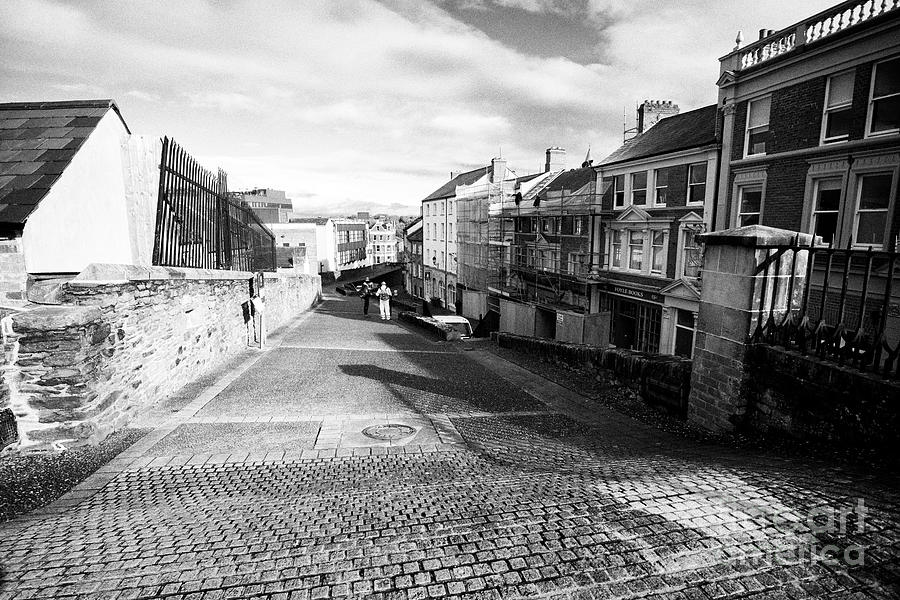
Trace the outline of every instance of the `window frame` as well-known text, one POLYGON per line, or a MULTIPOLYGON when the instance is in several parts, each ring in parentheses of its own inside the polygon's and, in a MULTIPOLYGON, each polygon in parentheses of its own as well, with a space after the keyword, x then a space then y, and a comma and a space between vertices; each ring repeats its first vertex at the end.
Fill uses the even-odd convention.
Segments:
POLYGON ((822 122, 820 136, 820 145, 829 145, 849 141, 849 133, 839 136, 835 136, 830 138, 826 137, 828 124, 829 113, 852 109, 852 104, 853 90, 855 87, 855 70, 849 70, 829 75, 826 80, 826 87, 823 105, 822 122), (848 74, 851 78, 851 85, 850 100, 838 107, 828 107, 833 78, 847 76, 848 74))
POLYGON ((769 154, 768 139, 767 141, 766 148, 764 152, 750 154, 750 119, 752 112, 752 108, 753 104, 765 100, 769 99, 769 113, 765 125, 758 125, 752 129, 758 129, 765 127, 767 132, 770 132, 771 110, 771 95, 766 95, 748 101, 747 106, 744 133, 744 139, 743 158, 763 156, 769 154))
POLYGON ((706 187, 708 184, 708 177, 709 167, 708 162, 705 161, 701 162, 691 163, 688 165, 687 178, 687 192, 685 200, 685 204, 688 206, 702 206, 705 204, 706 194, 706 187), (694 167, 698 167, 702 166, 704 170, 704 179, 702 184, 696 183, 692 183, 692 171, 694 167), (701 184, 703 187, 703 191, 702 198, 698 201, 691 201, 693 189, 701 184))
POLYGON ((665 276, 667 272, 668 231, 664 229, 649 229, 649 240, 650 258, 648 266, 649 274, 655 276, 665 276), (660 248, 661 266, 660 270, 654 270, 654 260, 657 248, 660 248), (658 247, 654 242, 654 235, 658 233, 662 234, 662 243, 658 247))
POLYGON ((657 207, 665 207, 667 204, 667 195, 669 184, 669 179, 670 167, 663 167, 661 168, 657 168, 653 170, 653 191, 652 206, 657 207), (661 186, 659 184, 659 174, 661 171, 665 173, 665 185, 661 186), (663 196, 664 200, 660 203, 659 198, 659 194, 660 190, 663 190, 663 196))
POLYGON ((758 215, 756 224, 762 225, 762 218, 764 202, 765 184, 761 182, 750 183, 742 184, 738 186, 737 208, 736 215, 737 227, 744 226, 742 218, 746 215, 758 215), (757 212, 743 212, 743 193, 751 189, 760 191, 760 197, 759 208, 757 212))
POLYGON ((872 121, 874 114, 874 104, 877 100, 881 100, 893 97, 900 97, 900 92, 878 98, 874 98, 874 93, 878 67, 882 64, 896 60, 900 62, 900 55, 898 55, 875 63, 872 68, 869 94, 868 94, 865 138, 887 136, 900 134, 900 127, 886 131, 872 132, 872 121))
POLYGON ((883 250, 888 248, 891 242, 890 237, 895 200, 897 193, 897 167, 873 168, 853 172, 854 182, 853 198, 850 228, 849 230, 853 248, 872 248, 876 250, 883 250), (862 182, 864 178, 878 175, 888 175, 891 179, 888 193, 887 204, 884 209, 865 209, 865 212, 881 212, 885 214, 883 234, 883 240, 880 245, 858 242, 858 231, 860 208, 859 208, 862 190, 862 182))
POLYGON ((625 186, 626 182, 626 178, 625 174, 613 175, 613 209, 626 208, 626 191, 625 186), (621 189, 618 188, 617 184, 621 179, 621 189), (621 205, 617 202, 621 196, 621 205))
POLYGON ((815 236, 817 217, 818 213, 833 213, 836 215, 835 230, 833 234, 832 245, 836 247, 841 237, 841 233, 844 209, 846 201, 845 194, 845 179, 842 174, 833 174, 817 177, 812 180, 812 192, 809 217, 809 223, 806 229, 811 235, 815 236), (839 184, 839 190, 840 194, 838 202, 838 206, 836 210, 822 211, 817 210, 818 196, 821 184, 827 181, 837 181, 839 184))
POLYGON ((626 257, 627 258, 625 270, 633 272, 643 273, 645 261, 647 238, 648 229, 626 229, 628 241, 627 246, 628 251, 626 257), (632 252, 636 247, 633 241, 632 241, 635 234, 640 234, 642 238, 640 246, 640 268, 635 268, 632 263, 632 252))
POLYGON ((700 276, 702 269, 702 245, 696 240, 696 236, 701 233, 694 228, 686 226, 681 228, 680 234, 681 238, 679 245, 680 253, 680 262, 678 272, 678 277, 693 281, 697 280, 700 276), (697 253, 700 258, 701 266, 697 266, 697 275, 688 275, 687 270, 689 261, 687 259, 689 250, 697 249, 697 253), (690 239, 695 243, 690 246, 686 243, 690 239))
POLYGON ((629 173, 630 191, 629 195, 630 206, 635 206, 644 207, 648 206, 648 199, 647 194, 649 182, 649 173, 648 169, 643 171, 638 171, 629 173), (635 177, 640 175, 643 174, 645 180, 643 188, 635 188, 635 177), (640 205, 635 202, 635 191, 642 191, 644 195, 644 200, 640 205))

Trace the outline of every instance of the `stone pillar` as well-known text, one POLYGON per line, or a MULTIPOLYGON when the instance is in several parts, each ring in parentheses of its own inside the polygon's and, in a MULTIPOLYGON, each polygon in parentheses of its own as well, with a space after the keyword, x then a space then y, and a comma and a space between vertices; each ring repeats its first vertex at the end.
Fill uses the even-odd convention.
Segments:
POLYGON ((94 384, 104 342, 109 334, 109 328, 101 323, 100 307, 76 306, 42 306, 13 315, 13 325, 18 336, 18 351, 15 361, 16 376, 6 379, 10 385, 10 407, 17 418, 20 450, 42 450, 87 443, 96 440, 98 427, 90 420, 108 406, 114 398, 98 399, 94 384))
MULTIPOLYGON (((688 420, 712 431, 730 431, 742 426, 749 399, 748 390, 750 336, 755 326, 760 302, 758 285, 765 275, 756 273, 757 266, 767 253, 758 246, 793 243, 798 234, 794 232, 756 225, 705 234, 698 237, 705 245, 703 261, 701 298, 698 316, 688 412, 688 420)), ((771 268, 764 307, 768 309, 773 289, 776 296, 776 308, 783 316, 785 307, 784 298, 791 268, 789 261, 784 260, 776 276, 771 268)), ((800 234, 800 245, 810 244, 810 234, 800 234)), ((805 274, 805 257, 796 266, 796 272, 805 274)), ((802 286, 802 279, 798 278, 794 284, 802 286)))
POLYGON ((24 255, 22 249, 22 241, 20 237, 10 239, 0 239, 0 301, 5 300, 21 301, 25 299, 26 293, 27 275, 24 255))

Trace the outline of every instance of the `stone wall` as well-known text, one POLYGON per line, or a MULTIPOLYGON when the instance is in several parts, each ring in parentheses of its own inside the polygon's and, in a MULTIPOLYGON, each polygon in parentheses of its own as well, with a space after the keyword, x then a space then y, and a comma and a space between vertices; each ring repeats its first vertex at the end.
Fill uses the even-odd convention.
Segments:
POLYGON ((750 352, 751 394, 746 419, 748 427, 759 432, 805 440, 810 439, 840 443, 847 446, 879 448, 895 452, 900 428, 900 382, 891 382, 877 375, 866 373, 781 348, 757 344, 750 352))
MULTIPOLYGON (((19 338, 15 368, 5 377, 11 388, 11 404, 19 423, 21 449, 68 446, 97 441, 129 422, 143 407, 155 402, 226 361, 247 347, 252 320, 248 323, 251 273, 184 269, 122 267, 116 279, 108 266, 91 267, 61 289, 62 305, 37 307, 13 316, 13 326, 19 338)), ((273 331, 317 302, 321 290, 319 276, 292 276, 269 274, 264 289, 266 331, 273 331)))
POLYGON ((639 387, 642 397, 649 402, 663 406, 684 417, 690 392, 691 360, 683 357, 668 355, 650 354, 621 349, 613 349, 580 344, 574 344, 501 332, 495 335, 500 346, 529 354, 550 362, 566 365, 573 368, 608 369, 624 380, 639 387))

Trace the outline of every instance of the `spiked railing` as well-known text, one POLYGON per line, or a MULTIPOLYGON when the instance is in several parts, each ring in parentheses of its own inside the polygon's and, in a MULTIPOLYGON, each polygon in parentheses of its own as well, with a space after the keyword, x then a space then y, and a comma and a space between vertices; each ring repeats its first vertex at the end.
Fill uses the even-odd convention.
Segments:
POLYGON ((779 345, 894 379, 900 378, 900 261, 897 252, 854 248, 841 249, 830 246, 800 245, 796 238, 792 244, 759 246, 754 321, 750 341, 779 345))

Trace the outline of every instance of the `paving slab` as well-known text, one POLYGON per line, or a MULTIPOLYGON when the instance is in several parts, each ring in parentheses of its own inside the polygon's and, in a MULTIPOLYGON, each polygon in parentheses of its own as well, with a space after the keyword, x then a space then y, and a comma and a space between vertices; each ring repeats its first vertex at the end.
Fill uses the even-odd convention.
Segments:
POLYGON ((590 406, 582 397, 496 357, 428 339, 397 323, 362 318, 360 300, 330 296, 260 353, 240 359, 225 377, 181 395, 170 418, 58 503, 0 526, 0 598, 316 598, 349 597, 406 600, 417 598, 839 598, 895 598, 900 580, 900 493, 895 479, 814 461, 742 452, 665 435, 614 411, 590 406), (393 423, 410 426, 415 432, 402 439, 378 442, 361 434, 366 427, 393 423))

